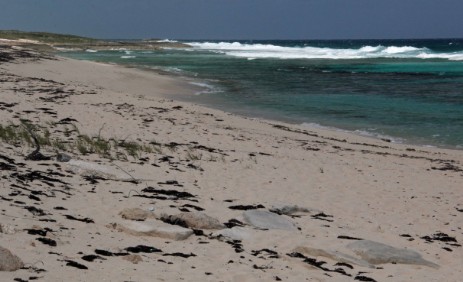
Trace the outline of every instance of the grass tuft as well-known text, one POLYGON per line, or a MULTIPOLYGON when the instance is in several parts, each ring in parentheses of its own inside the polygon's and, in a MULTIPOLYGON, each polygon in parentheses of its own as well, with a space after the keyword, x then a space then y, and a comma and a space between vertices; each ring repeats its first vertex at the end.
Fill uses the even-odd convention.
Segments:
POLYGON ((110 139, 106 139, 101 137, 100 133, 94 137, 85 134, 81 134, 78 128, 73 124, 71 130, 65 125, 64 131, 60 130, 61 136, 54 136, 50 131, 51 124, 47 122, 46 126, 40 126, 34 125, 26 121, 21 121, 21 125, 15 125, 11 123, 7 125, 0 125, 0 141, 17 146, 35 146, 31 133, 34 135, 41 147, 51 149, 57 152, 77 152, 83 155, 96 154, 110 159, 115 158, 121 160, 128 160, 128 155, 138 160, 142 153, 162 153, 161 145, 157 143, 142 144, 134 141, 130 141, 110 139))

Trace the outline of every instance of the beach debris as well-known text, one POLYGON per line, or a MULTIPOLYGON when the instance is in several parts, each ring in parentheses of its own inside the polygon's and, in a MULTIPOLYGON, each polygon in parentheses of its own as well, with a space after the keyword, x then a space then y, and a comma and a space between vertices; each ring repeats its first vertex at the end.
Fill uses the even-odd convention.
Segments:
POLYGON ((316 248, 309 247, 305 246, 299 246, 294 249, 293 252, 299 253, 311 256, 318 257, 324 257, 335 261, 339 264, 348 264, 352 268, 351 264, 359 265, 360 266, 374 268, 374 266, 368 262, 364 260, 359 259, 355 257, 338 251, 332 250, 327 250, 316 248))
POLYGON ((175 180, 168 180, 164 182, 158 182, 159 185, 170 185, 178 187, 182 187, 184 186, 177 181, 175 180))
POLYGON ((439 167, 431 167, 431 169, 436 170, 445 171, 462 172, 463 170, 463 169, 449 162, 447 162, 441 161, 441 166, 439 167))
POLYGON ((168 224, 180 226, 186 228, 188 228, 188 226, 185 221, 182 220, 178 218, 172 217, 168 215, 164 214, 161 214, 160 218, 159 216, 159 220, 163 221, 163 222, 168 224))
POLYGON ((236 205, 230 206, 227 208, 234 210, 247 210, 262 209, 266 207, 258 203, 258 205, 236 205))
POLYGON ((161 252, 163 251, 159 249, 154 247, 143 245, 138 245, 134 247, 128 247, 124 249, 127 251, 133 253, 152 253, 161 252))
POLYGON ((139 208, 127 208, 123 210, 118 214, 123 218, 128 220, 143 221, 147 219, 147 218, 154 217, 153 213, 149 211, 144 210, 139 208))
POLYGON ((322 220, 324 221, 333 222, 334 220, 328 218, 333 218, 333 216, 332 215, 328 215, 322 212, 311 216, 314 219, 322 220))
POLYGON ((351 240, 365 240, 360 238, 348 236, 344 235, 340 235, 336 238, 340 239, 351 240))
POLYGON ((308 213, 314 211, 312 210, 307 208, 301 207, 297 205, 273 205, 271 209, 269 209, 269 211, 280 215, 291 215, 297 213, 308 213))
POLYGON ((447 251, 452 252, 453 250, 449 247, 461 247, 461 244, 459 244, 455 237, 452 237, 447 234, 440 232, 438 232, 434 234, 421 237, 419 237, 427 242, 425 243, 432 243, 436 241, 440 242, 444 244, 446 244, 442 248, 447 251))
POLYGON ((0 271, 7 271, 12 272, 10 271, 15 271, 25 266, 24 265, 24 264, 19 257, 11 253, 11 251, 7 249, 0 246, 0 271))
POLYGON ((51 157, 43 155, 40 151, 41 148, 38 140, 36 134, 32 131, 31 127, 25 124, 24 123, 24 127, 28 132, 33 140, 36 147, 36 149, 25 157, 25 160, 38 161, 50 160, 52 158, 51 157))
POLYGON ((0 159, 1 159, 7 162, 12 165, 16 164, 15 163, 14 159, 8 157, 4 155, 0 154, 0 159))
POLYGON ((58 153, 56 157, 56 160, 59 162, 69 162, 72 158, 72 157, 64 153, 58 153))
POLYGON ((29 235, 33 235, 46 236, 49 230, 47 229, 24 229, 25 232, 26 230, 29 235))
POLYGON ((67 261, 66 266, 69 266, 84 270, 88 269, 88 267, 84 265, 71 260, 64 260, 66 263, 67 261))
POLYGON ((243 216, 246 222, 253 226, 257 228, 264 229, 271 229, 292 230, 297 230, 296 226, 292 222, 286 218, 280 215, 266 211, 260 210, 250 210, 243 212, 243 216))
POLYGON ((204 211, 204 208, 201 208, 201 207, 190 204, 185 204, 180 207, 185 208, 191 208, 196 210, 197 211, 204 211))
POLYGON ((191 164, 187 164, 187 167, 193 169, 201 171, 204 171, 204 169, 199 166, 195 165, 190 163, 191 164))
POLYGON ((8 170, 16 170, 16 166, 11 164, 8 164, 4 162, 0 162, 0 169, 5 171, 8 170))
POLYGON ((356 276, 355 276, 354 280, 361 281, 372 282, 376 282, 378 281, 374 279, 363 275, 358 275, 356 276))
POLYGON ((71 159, 67 163, 67 170, 82 176, 95 177, 99 177, 105 179, 120 181, 133 181, 133 177, 132 177, 119 169, 115 169, 111 167, 89 162, 71 159))
MULTIPOLYGON (((152 187, 148 187, 141 190, 145 193, 155 194, 154 198, 163 200, 170 199, 170 200, 185 199, 194 198, 195 196, 190 193, 186 192, 182 192, 175 190, 169 190, 159 189, 152 187)), ((133 195, 136 196, 143 196, 141 195, 133 195)))
POLYGON ((86 255, 81 257, 83 261, 84 260, 90 262, 92 262, 97 259, 103 260, 107 260, 106 259, 100 256, 96 255, 86 255))
POLYGON ((378 264, 393 263, 405 264, 420 265, 428 266, 434 268, 440 268, 437 264, 433 263, 422 258, 421 254, 415 251, 406 249, 401 249, 397 248, 381 243, 368 240, 360 240, 351 243, 347 245, 347 248, 351 249, 353 252, 369 263, 374 265, 378 264))
POLYGON ((243 227, 245 224, 242 222, 236 219, 231 219, 227 222, 223 224, 228 228, 232 228, 236 226, 243 227))
POLYGON ((434 242, 435 241, 439 241, 447 243, 458 243, 454 236, 452 237, 444 233, 440 232, 439 232, 429 236, 424 236, 420 238, 423 239, 430 243, 434 242))
POLYGON ((226 227, 218 220, 204 213, 200 212, 189 212, 187 213, 182 213, 175 215, 162 215, 161 220, 167 223, 171 223, 185 227, 196 229, 222 229, 226 227), (180 222, 182 224, 176 224, 180 222))
POLYGON ((41 209, 33 206, 26 206, 23 208, 27 210, 31 213, 36 216, 43 216, 47 214, 41 209))
POLYGON ((49 172, 45 172, 34 170, 23 174, 15 172, 10 175, 10 177, 14 178, 21 182, 22 183, 32 182, 36 180, 40 181, 45 184, 49 186, 54 187, 54 183, 55 183, 68 184, 60 179, 47 176, 55 174, 60 177, 64 175, 47 171, 49 172))
POLYGON ((76 122, 77 122, 79 121, 75 119, 70 117, 69 117, 61 119, 57 122, 56 123, 56 124, 67 125, 71 125, 76 122))
POLYGON ((178 252, 174 252, 176 253, 167 253, 162 255, 165 256, 172 256, 186 258, 192 257, 196 257, 196 255, 194 253, 186 254, 178 252))
MULTIPOLYGON (((231 245, 233 249, 234 249, 236 253, 240 253, 244 252, 243 246, 241 240, 226 240, 225 242, 230 245, 231 245)), ((219 236, 218 238, 220 239, 223 238, 219 236)))
POLYGON ((78 221, 86 223, 94 223, 94 220, 90 218, 86 217, 87 218, 77 218, 71 215, 64 215, 67 219, 72 220, 78 221))
POLYGON ((323 266, 327 263, 324 261, 319 261, 313 258, 308 257, 298 252, 294 252, 286 254, 289 256, 289 257, 303 259, 303 262, 327 272, 334 272, 347 276, 351 277, 352 275, 347 273, 344 269, 340 268, 331 269, 325 266, 323 266))
POLYGON ((194 233, 191 229, 165 223, 161 221, 153 220, 148 220, 143 222, 133 221, 128 221, 120 224, 116 223, 111 224, 107 227, 136 236, 148 236, 157 237, 175 240, 185 240, 194 233))
POLYGON ((278 252, 265 248, 264 249, 258 250, 253 250, 251 251, 251 255, 256 256, 263 259, 270 258, 280 258, 280 255, 279 257, 278 252))
POLYGON ((96 254, 108 257, 113 256, 125 256, 130 254, 126 252, 121 252, 115 253, 110 251, 99 249, 95 249, 95 252, 96 254))
POLYGON ((36 238, 37 241, 39 241, 44 244, 47 245, 54 247, 58 246, 57 245, 57 242, 55 240, 43 237, 39 237, 41 238, 36 238))

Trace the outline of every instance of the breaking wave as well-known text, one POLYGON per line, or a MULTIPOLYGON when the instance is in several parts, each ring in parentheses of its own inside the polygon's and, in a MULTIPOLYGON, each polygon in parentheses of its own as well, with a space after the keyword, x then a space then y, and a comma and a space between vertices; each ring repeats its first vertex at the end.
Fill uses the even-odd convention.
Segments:
POLYGON ((430 59, 445 59, 455 61, 463 61, 463 51, 447 53, 438 53, 426 48, 420 48, 409 46, 364 46, 358 49, 345 49, 325 48, 305 46, 303 47, 287 47, 268 44, 245 44, 237 42, 221 42, 217 43, 211 42, 192 42, 194 43, 187 43, 196 49, 207 50, 237 57, 242 57, 250 59, 265 58, 288 59, 357 59, 380 58, 407 58, 430 59))

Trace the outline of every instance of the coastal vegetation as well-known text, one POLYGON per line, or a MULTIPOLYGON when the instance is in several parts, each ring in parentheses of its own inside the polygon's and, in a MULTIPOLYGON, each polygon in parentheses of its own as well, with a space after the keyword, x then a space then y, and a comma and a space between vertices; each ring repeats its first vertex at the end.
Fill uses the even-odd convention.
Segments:
POLYGON ((102 157, 110 159, 128 160, 129 156, 135 159, 140 158, 142 153, 162 153, 162 145, 155 142, 144 144, 133 141, 119 140, 112 138, 105 138, 99 135, 93 136, 81 133, 76 125, 72 124, 71 127, 65 127, 61 136, 56 136, 59 134, 52 134, 50 126, 44 125, 34 125, 23 120, 19 126, 12 123, 5 125, 0 124, 0 140, 8 144, 18 147, 28 147, 39 146, 48 150, 56 152, 66 152, 75 153, 83 155, 96 154, 102 157))
POLYGON ((60 34, 44 32, 29 32, 14 30, 0 30, 0 38, 12 40, 16 40, 23 39, 36 41, 44 43, 52 43, 50 44, 63 43, 86 44, 99 42, 99 40, 91 38, 72 35, 64 34, 60 34))
POLYGON ((61 48, 83 50, 91 49, 94 50, 112 50, 116 49, 139 50, 157 50, 168 47, 169 48, 185 48, 190 47, 185 44, 173 41, 165 41, 157 39, 135 40, 105 40, 79 36, 66 34, 62 34, 43 32, 29 32, 14 30, 0 30, 0 39, 14 40, 16 45, 20 45, 29 48, 43 50, 61 48))

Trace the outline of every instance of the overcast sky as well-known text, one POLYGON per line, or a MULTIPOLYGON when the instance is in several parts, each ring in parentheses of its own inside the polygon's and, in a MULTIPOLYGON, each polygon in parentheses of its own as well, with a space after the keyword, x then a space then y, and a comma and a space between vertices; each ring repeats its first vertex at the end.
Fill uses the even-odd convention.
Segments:
POLYGON ((74 34, 100 38, 159 38, 182 39, 351 39, 422 38, 463 38, 463 0, 0 0, 0 29, 17 29, 31 31, 43 31, 74 34))

